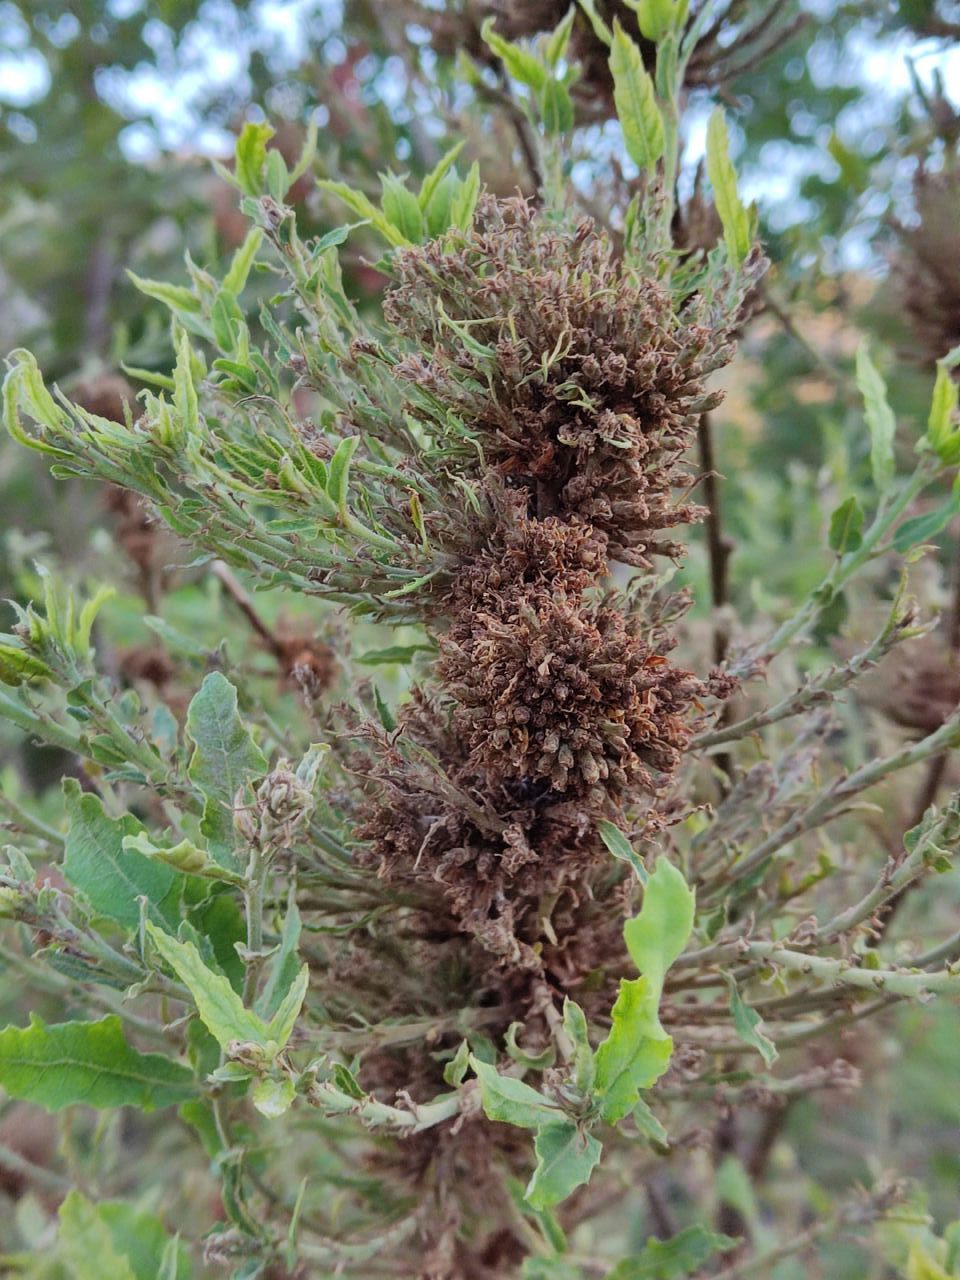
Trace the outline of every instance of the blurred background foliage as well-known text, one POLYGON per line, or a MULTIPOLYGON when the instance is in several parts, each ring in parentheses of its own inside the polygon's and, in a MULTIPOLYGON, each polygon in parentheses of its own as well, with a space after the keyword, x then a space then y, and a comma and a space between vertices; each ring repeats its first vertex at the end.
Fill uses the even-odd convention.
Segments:
MULTIPOLYGON (((293 164, 314 124, 317 129, 315 175, 339 177, 374 194, 384 167, 422 177, 452 141, 465 139, 465 161, 479 159, 488 185, 503 194, 526 186, 514 110, 493 76, 477 68, 470 91, 451 77, 465 25, 440 42, 440 25, 479 10, 509 13, 510 4, 377 3, 373 0, 207 0, 0 0, 0 347, 31 346, 51 380, 108 415, 150 374, 167 370, 172 360, 162 308, 136 291, 125 274, 181 280, 185 245, 197 266, 219 272, 244 235, 234 193, 209 163, 227 160, 242 122, 270 118, 276 145, 293 164)), ((960 284, 940 297, 938 273, 960 273, 960 188, 956 167, 960 70, 960 6, 955 3, 811 0, 794 7, 790 39, 721 82, 747 193, 759 202, 762 234, 774 266, 711 425, 712 466, 718 474, 726 584, 710 561, 710 528, 694 530, 696 550, 683 574, 695 593, 689 645, 703 648, 712 607, 747 636, 758 610, 775 616, 814 587, 825 565, 825 525, 841 494, 870 487, 868 445, 852 378, 853 354, 864 331, 880 353, 905 442, 918 438, 928 409, 931 363, 960 339, 960 284)), ((205 562, 182 568, 182 550, 145 523, 140 512, 87 485, 52 481, 41 463, 0 442, 0 594, 24 600, 37 592, 36 557, 73 577, 118 582, 120 595, 107 612, 99 645, 119 676, 131 683, 165 679, 155 634, 198 673, 213 663, 260 672, 265 696, 277 704, 298 694, 279 677, 271 640, 298 638, 316 654, 337 649, 337 616, 266 592, 253 603, 205 562)), ((856 1045, 878 1084, 853 1105, 818 1094, 793 1107, 776 1133, 760 1216, 799 1185, 826 1203, 831 1186, 875 1174, 895 1149, 899 1169, 922 1180, 942 1221, 953 1215, 960 1168, 960 1117, 955 1086, 960 1060, 955 1011, 946 1004, 900 1012, 896 1040, 873 1026, 856 1045)), ((846 708, 852 735, 894 740, 960 689, 955 672, 957 517, 941 531, 940 571, 918 570, 910 584, 927 614, 944 609, 949 623, 933 656, 881 674, 868 701, 846 708)), ((898 583, 893 566, 830 611, 798 663, 820 669, 869 632, 898 583)), ((0 740, 1 785, 9 796, 51 785, 66 766, 54 753, 16 744, 0 740)), ((619 175, 616 139, 598 123, 579 135, 583 159, 572 172, 588 208, 619 175)), ((956 916, 960 884, 949 874, 913 897, 901 927, 923 931, 932 916, 956 916)), ((878 839, 897 845, 918 804, 915 777, 887 796, 884 814, 865 817, 878 839)), ((29 1247, 40 1229, 14 1173, 6 1173, 0 1231, 29 1247)), ((318 234, 342 222, 342 210, 307 178, 293 192, 302 229, 318 234)), ((347 261, 352 296, 375 303, 382 285, 375 244, 360 237, 347 261)), ((710 101, 694 87, 687 119, 687 156, 700 155, 710 101)), ((862 1277, 863 1258, 838 1244, 823 1263, 831 1280, 862 1277)), ((138 1141, 113 1118, 96 1159, 110 1161, 111 1143, 138 1141)), ((19 1112, 0 1113, 0 1139, 16 1146, 19 1112)), ((73 1133, 77 1161, 93 1160, 94 1133, 73 1133)), ((814 1274, 792 1261, 776 1273, 779 1280, 814 1274)), ((8 986, 3 1020, 24 1021, 8 986)), ((51 1134, 29 1134, 37 1160, 51 1134)), ((354 650, 377 647, 372 626, 354 650)))

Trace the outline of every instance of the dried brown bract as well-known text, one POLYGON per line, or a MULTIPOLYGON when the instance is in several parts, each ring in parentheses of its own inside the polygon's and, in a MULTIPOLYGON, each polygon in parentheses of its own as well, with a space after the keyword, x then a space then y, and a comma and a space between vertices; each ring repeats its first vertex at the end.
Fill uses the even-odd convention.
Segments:
POLYGON ((307 632, 291 631, 276 636, 276 652, 282 683, 301 692, 310 700, 314 700, 330 689, 336 681, 338 672, 337 658, 332 646, 307 632))

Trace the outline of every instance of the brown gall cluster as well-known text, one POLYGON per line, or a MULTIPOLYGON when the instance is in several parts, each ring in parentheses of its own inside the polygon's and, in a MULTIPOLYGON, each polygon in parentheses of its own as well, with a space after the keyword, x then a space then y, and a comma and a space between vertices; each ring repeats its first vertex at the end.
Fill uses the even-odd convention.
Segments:
POLYGON ((914 196, 917 218, 916 225, 909 227, 900 225, 896 228, 900 244, 894 263, 894 274, 910 325, 912 339, 922 360, 932 364, 960 344, 960 201, 960 170, 932 172, 921 166, 914 181, 914 196))
POLYGON ((392 326, 426 352, 402 360, 393 371, 447 406, 467 425, 495 478, 527 495, 529 514, 539 520, 554 515, 567 522, 577 517, 608 537, 610 557, 645 568, 651 555, 680 555, 683 549, 664 534, 699 517, 700 508, 676 500, 676 492, 693 483, 682 464, 698 415, 718 403, 718 396, 705 390, 705 377, 732 357, 730 334, 700 300, 692 300, 680 316, 667 287, 653 278, 636 275, 617 259, 608 238, 585 219, 573 232, 555 229, 524 200, 482 202, 475 231, 463 242, 448 237, 397 255, 398 284, 386 298, 385 313, 392 326))
POLYGON ((448 632, 441 638, 437 673, 456 705, 453 721, 474 766, 487 777, 506 776, 521 781, 546 784, 557 794, 587 801, 599 812, 631 790, 654 791, 656 773, 672 774, 687 739, 686 713, 702 689, 696 677, 671 665, 664 654, 651 649, 640 636, 637 623, 612 604, 587 602, 582 593, 555 582, 532 585, 521 580, 473 594, 455 612, 448 632))
MULTIPOLYGON (((390 880, 418 884, 506 970, 543 971, 565 942, 544 916, 543 904, 568 898, 581 927, 581 906, 606 894, 609 857, 597 831, 600 818, 656 825, 703 699, 730 691, 721 679, 706 683, 669 661, 682 601, 670 609, 641 590, 630 599, 610 587, 611 560, 649 569, 653 555, 679 557, 683 548, 667 535, 701 510, 676 495, 692 483, 682 464, 699 414, 716 402, 703 380, 732 355, 731 320, 715 315, 716 304, 695 295, 679 303, 662 282, 630 270, 588 220, 564 228, 521 200, 486 200, 473 230, 398 253, 384 314, 399 338, 381 357, 406 401, 407 416, 429 421, 444 447, 443 425, 452 417, 463 427, 434 473, 455 467, 468 475, 480 497, 481 514, 465 520, 460 499, 448 522, 460 530, 452 568, 427 605, 439 652, 429 692, 415 690, 397 731, 356 757, 364 793, 357 819, 364 857, 390 880)), ((564 954, 562 982, 583 981, 576 956, 564 954)))

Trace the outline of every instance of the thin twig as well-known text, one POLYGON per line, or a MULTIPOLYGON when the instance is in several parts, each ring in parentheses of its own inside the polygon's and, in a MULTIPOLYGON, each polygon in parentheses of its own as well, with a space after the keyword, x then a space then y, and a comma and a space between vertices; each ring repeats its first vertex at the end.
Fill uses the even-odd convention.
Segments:
POLYGON ((222 560, 215 560, 211 566, 211 571, 246 618, 254 632, 264 641, 271 653, 278 658, 283 655, 283 648, 277 638, 260 616, 254 606, 250 596, 228 566, 222 560))
POLYGON ((927 759, 955 742, 960 732, 960 710, 951 715, 941 728, 918 743, 909 744, 896 753, 863 766, 827 789, 810 805, 793 816, 732 867, 724 867, 717 880, 709 889, 712 893, 757 871, 778 852, 795 841, 798 837, 818 828, 838 815, 851 800, 891 774, 927 759))
MULTIPOLYGON (((723 535, 719 487, 714 455, 711 420, 709 413, 703 413, 698 420, 698 443, 703 492, 707 508, 705 524, 710 574, 711 605, 715 613, 724 607, 728 600, 729 564, 733 544, 723 535)), ((725 627, 714 617, 713 660, 718 666, 725 660, 729 639, 725 627)))

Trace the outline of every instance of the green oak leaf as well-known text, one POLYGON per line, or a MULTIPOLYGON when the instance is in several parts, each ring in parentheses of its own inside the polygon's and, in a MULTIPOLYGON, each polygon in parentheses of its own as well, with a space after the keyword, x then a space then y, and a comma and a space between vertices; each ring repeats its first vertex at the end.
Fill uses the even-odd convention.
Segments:
POLYGON ((159 1054, 142 1054, 126 1042, 119 1017, 112 1015, 95 1022, 77 1021, 47 1025, 34 1015, 28 1028, 9 1026, 0 1031, 0 1085, 13 1097, 39 1104, 51 1112, 80 1102, 100 1109, 128 1105, 147 1111, 185 1102, 195 1094, 194 1074, 187 1068, 159 1054))
POLYGON ((716 1253, 726 1253, 737 1245, 736 1240, 698 1225, 687 1228, 666 1240, 661 1240, 651 1237, 641 1253, 620 1261, 608 1274, 605 1280, 686 1280, 716 1253))
POLYGON ((181 942, 147 924, 148 933, 161 956, 190 991, 195 1001, 200 1019, 225 1051, 236 1041, 254 1043, 266 1050, 271 1040, 268 1025, 253 1012, 246 1008, 226 977, 208 968, 195 945, 190 942, 181 942))
POLYGON ((482 1062, 474 1056, 469 1061, 478 1079, 484 1111, 489 1119, 525 1128, 536 1129, 542 1125, 564 1120, 562 1111, 541 1094, 517 1078, 503 1075, 497 1072, 496 1068, 482 1062))
POLYGON ((206 801, 200 829, 208 840, 212 856, 224 866, 234 867, 234 805, 237 794, 249 779, 266 771, 268 763, 238 714, 237 690, 219 671, 207 675, 188 709, 186 731, 195 748, 188 769, 189 776, 206 801))
POLYGON ((561 1202, 577 1187, 586 1183, 600 1160, 602 1150, 601 1143, 589 1134, 583 1132, 571 1121, 563 1120, 559 1122, 545 1124, 537 1131, 535 1142, 537 1165, 525 1192, 526 1201, 535 1209, 544 1209, 561 1202))
POLYGON ((613 1011, 611 1033, 596 1051, 596 1088, 601 1100, 601 1115, 610 1123, 616 1123, 636 1107, 640 1090, 648 1088, 665 1072, 672 1052, 672 1041, 662 1028, 658 1013, 665 975, 687 944, 694 921, 695 897, 680 871, 666 859, 661 857, 647 883, 640 912, 624 925, 624 937, 631 956, 642 976, 636 980, 622 979, 613 1011))
POLYGON ((98 796, 83 792, 75 779, 64 779, 63 787, 70 826, 66 837, 63 872, 67 880, 84 893, 96 911, 131 929, 138 927, 140 920, 139 898, 146 898, 146 918, 165 931, 175 931, 178 926, 185 879, 177 870, 124 845, 124 841, 140 834, 140 824, 130 816, 115 820, 107 816, 98 796))
POLYGON ((612 1028, 607 1038, 596 1051, 597 1089, 601 1097, 601 1113, 608 1123, 615 1123, 632 1111, 638 1101, 640 1090, 649 1088, 667 1070, 674 1042, 662 1031, 657 1012, 657 1000, 651 992, 648 980, 642 977, 634 980, 621 980, 618 996, 612 1011, 612 1028))

